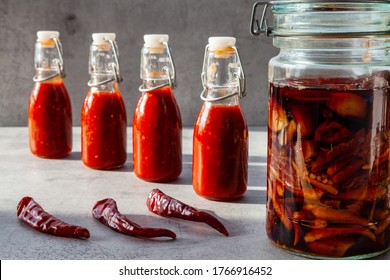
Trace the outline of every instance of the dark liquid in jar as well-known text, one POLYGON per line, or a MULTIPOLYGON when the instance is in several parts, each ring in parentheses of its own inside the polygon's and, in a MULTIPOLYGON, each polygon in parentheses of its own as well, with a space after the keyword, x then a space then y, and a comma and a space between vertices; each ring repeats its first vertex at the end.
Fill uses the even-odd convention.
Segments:
POLYGON ((350 257, 368 257, 376 255, 389 249, 390 243, 389 143, 390 131, 389 92, 387 86, 387 78, 378 77, 362 80, 327 80, 288 81, 270 84, 268 131, 267 223, 267 233, 272 242, 281 247, 299 253, 315 257, 345 258, 350 257))

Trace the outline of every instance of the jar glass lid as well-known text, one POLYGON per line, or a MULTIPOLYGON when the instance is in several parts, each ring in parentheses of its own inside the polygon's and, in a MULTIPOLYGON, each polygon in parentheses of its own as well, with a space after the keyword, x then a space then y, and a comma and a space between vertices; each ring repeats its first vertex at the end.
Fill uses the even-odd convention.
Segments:
POLYGON ((390 34, 390 1, 374 1, 364 2, 353 0, 333 1, 329 0, 323 1, 294 1, 286 0, 284 1, 257 1, 253 7, 251 22, 251 33, 255 36, 262 34, 269 36, 352 36, 383 35, 390 34), (269 26, 267 15, 270 7, 273 13, 273 26, 269 26), (259 6, 263 6, 263 10, 261 19, 256 18, 256 11, 259 6))

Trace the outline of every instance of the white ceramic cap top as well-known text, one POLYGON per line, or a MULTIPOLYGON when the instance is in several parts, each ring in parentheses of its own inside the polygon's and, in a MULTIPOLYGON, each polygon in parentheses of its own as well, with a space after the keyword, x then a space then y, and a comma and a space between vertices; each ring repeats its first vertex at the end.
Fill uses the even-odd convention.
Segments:
POLYGON ((169 36, 166 34, 146 34, 148 35, 144 35, 144 47, 155 48, 161 48, 163 47, 162 43, 167 43, 169 40, 169 36))
POLYGON ((116 35, 115 33, 94 33, 92 34, 93 44, 96 45, 101 45, 105 44, 110 40, 115 41, 116 35))
POLYGON ((57 31, 38 31, 37 33, 37 37, 39 41, 47 41, 53 39, 53 38, 58 39, 59 37, 59 32, 57 31))
POLYGON ((209 47, 212 49, 222 49, 235 46, 236 42, 236 38, 234 37, 211 37, 208 39, 209 47))

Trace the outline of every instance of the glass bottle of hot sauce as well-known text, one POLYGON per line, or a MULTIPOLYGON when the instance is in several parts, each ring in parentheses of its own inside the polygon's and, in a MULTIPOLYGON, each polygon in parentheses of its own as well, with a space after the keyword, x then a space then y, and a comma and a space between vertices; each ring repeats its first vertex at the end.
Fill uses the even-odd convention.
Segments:
POLYGON ((193 156, 192 177, 194 190, 197 194, 210 200, 225 201, 239 199, 245 192, 247 187, 248 167, 248 131, 247 124, 239 103, 239 97, 245 97, 245 76, 235 44, 236 40, 234 37, 209 37, 209 43, 206 47, 202 75, 203 91, 200 97, 204 102, 199 113, 194 127, 193 146, 193 156))
POLYGON ((66 88, 63 81, 65 76, 64 67, 62 56, 62 46, 59 40, 59 32, 55 31, 38 31, 35 47, 35 54, 34 61, 36 74, 33 80, 35 83, 29 100, 28 111, 29 139, 31 152, 38 157, 49 158, 62 158, 67 156, 72 150, 72 112, 70 99, 66 88))
POLYGON ((175 68, 168 43, 169 37, 164 34, 152 34, 144 36, 144 45, 141 52, 141 59, 140 76, 142 80, 142 84, 139 88, 142 94, 136 107, 133 118, 133 153, 134 173, 140 178, 147 181, 158 182, 165 182, 174 180, 181 174, 182 168, 182 124, 180 112, 174 96, 173 89, 176 85, 176 79, 175 68))
POLYGON ((83 163, 88 167, 95 169, 115 169, 123 166, 127 158, 126 139, 127 122, 125 105, 118 87, 118 83, 122 81, 120 74, 119 61, 119 55, 114 33, 94 33, 92 36, 93 42, 90 48, 89 69, 91 79, 88 83, 90 89, 86 96, 83 104, 81 117, 82 145, 81 150, 83 163))

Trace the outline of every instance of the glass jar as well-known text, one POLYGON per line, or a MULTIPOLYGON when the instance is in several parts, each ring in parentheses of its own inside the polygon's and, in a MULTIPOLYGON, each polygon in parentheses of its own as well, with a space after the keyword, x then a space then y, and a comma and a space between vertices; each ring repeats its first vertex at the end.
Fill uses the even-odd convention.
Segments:
POLYGON ((70 97, 62 79, 65 77, 64 66, 62 56, 62 46, 59 37, 59 32, 55 31, 37 31, 37 41, 35 45, 35 52, 34 61, 36 74, 33 80, 35 83, 29 100, 28 111, 28 119, 30 150, 34 155, 45 158, 62 158, 68 156, 72 149, 72 111, 70 97))
POLYGON ((89 68, 91 79, 88 83, 90 87, 83 104, 81 116, 81 150, 82 160, 85 165, 94 169, 113 169, 122 167, 125 163, 127 158, 127 129, 126 108, 121 94, 118 85, 122 80, 120 74, 118 49, 115 41, 116 33, 92 33, 93 42, 90 47, 89 68))
POLYGON ((235 37, 209 37, 209 43, 206 47, 202 74, 203 90, 201 98, 204 102, 199 113, 194 127, 193 144, 193 157, 192 172, 193 188, 197 194, 210 200, 227 201, 238 199, 243 196, 247 188, 248 164, 248 130, 246 121, 239 102, 239 97, 245 97, 245 77, 237 49, 235 45, 236 41, 235 37))
POLYGON ((135 109, 133 119, 133 156, 134 172, 136 176, 144 180, 154 182, 166 182, 175 180, 182 173, 182 123, 180 111, 174 95, 173 89, 176 87, 176 77, 175 68, 169 45, 168 46, 169 36, 166 34, 148 34, 144 36, 144 45, 141 51, 141 56, 140 75, 142 83, 139 89, 142 94, 135 109))
POLYGON ((373 257, 390 249, 390 197, 389 184, 390 112, 389 90, 390 74, 390 4, 383 1, 371 1, 367 3, 351 1, 273 1, 256 3, 253 10, 251 32, 255 35, 262 33, 273 36, 273 45, 281 49, 279 55, 271 59, 269 65, 268 132, 267 203, 266 231, 271 241, 278 246, 298 254, 315 258, 349 258, 356 259, 373 257), (274 27, 267 26, 266 13, 271 5, 274 17, 274 27), (256 19, 256 7, 265 4, 261 24, 256 19))

